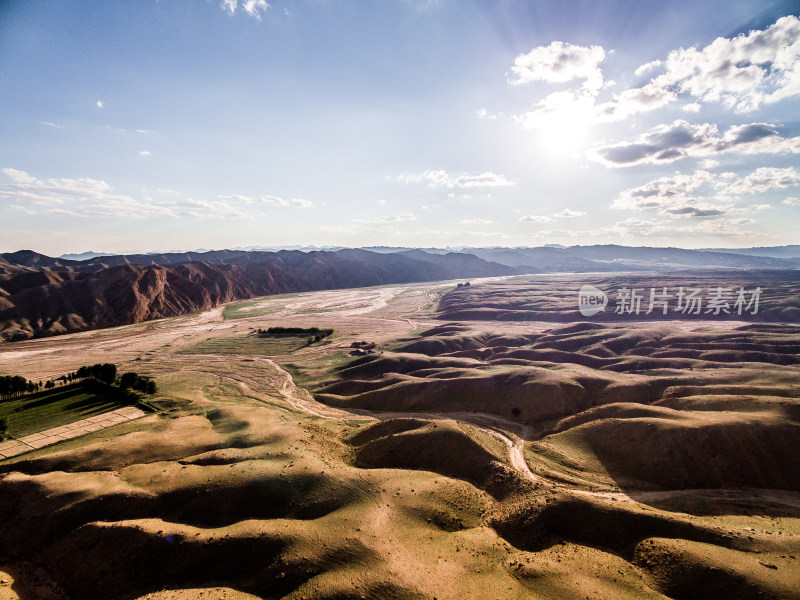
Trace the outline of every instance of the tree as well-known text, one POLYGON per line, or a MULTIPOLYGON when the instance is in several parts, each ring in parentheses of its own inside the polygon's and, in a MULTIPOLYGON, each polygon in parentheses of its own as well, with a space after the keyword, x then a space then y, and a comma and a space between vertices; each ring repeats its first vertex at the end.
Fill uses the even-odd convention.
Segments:
POLYGON ((115 364, 109 363, 105 363, 100 366, 99 373, 97 377, 99 380, 109 385, 113 385, 116 377, 117 368, 115 364))
POLYGON ((4 418, 0 418, 0 441, 4 440, 6 436, 7 432, 8 426, 7 420, 4 418))
POLYGON ((45 388, 48 389, 52 389, 55 385, 53 381, 52 380, 48 380, 45 384, 45 388))
POLYGON ((150 379, 147 383, 147 393, 150 394, 155 394, 157 390, 157 387, 155 381, 151 380, 150 379))
POLYGON ((138 374, 131 372, 126 372, 121 376, 120 381, 120 388, 124 389, 134 388, 139 378, 138 374))

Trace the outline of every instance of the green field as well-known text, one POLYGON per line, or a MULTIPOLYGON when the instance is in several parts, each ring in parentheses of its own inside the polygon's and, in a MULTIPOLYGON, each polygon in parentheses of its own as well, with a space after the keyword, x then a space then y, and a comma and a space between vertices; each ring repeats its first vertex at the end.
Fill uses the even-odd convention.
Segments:
POLYGON ((245 318, 249 318, 277 313, 285 308, 280 300, 297 297, 301 293, 290 293, 288 294, 280 294, 272 296, 260 297, 247 301, 239 302, 226 306, 223 310, 222 316, 226 320, 245 318))
POLYGON ((268 356, 286 355, 306 346, 309 339, 309 335, 270 335, 264 336, 244 335, 229 337, 209 339, 183 350, 187 353, 210 354, 238 354, 268 356))
POLYGON ((81 383, 25 396, 24 398, 0 401, 0 418, 5 418, 8 424, 8 435, 18 437, 34 433, 107 412, 130 404, 106 392, 87 391, 81 383))

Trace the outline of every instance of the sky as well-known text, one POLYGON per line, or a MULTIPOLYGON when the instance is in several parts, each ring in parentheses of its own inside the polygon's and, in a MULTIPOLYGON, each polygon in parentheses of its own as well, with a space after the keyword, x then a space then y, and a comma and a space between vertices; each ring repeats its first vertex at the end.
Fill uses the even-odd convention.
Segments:
POLYGON ((800 243, 800 5, 797 1, 429 0, 164 0, 110 1, 0 0, 0 252, 31 249, 51 255, 89 251, 114 253, 268 246, 398 246, 431 247, 619 244, 692 248, 764 246, 800 243))

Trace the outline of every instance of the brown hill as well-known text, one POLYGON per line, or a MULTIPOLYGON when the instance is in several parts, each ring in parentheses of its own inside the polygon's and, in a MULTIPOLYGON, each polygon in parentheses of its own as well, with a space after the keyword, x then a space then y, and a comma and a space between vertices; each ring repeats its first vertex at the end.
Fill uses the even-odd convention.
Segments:
POLYGON ((225 251, 179 255, 148 255, 105 257, 80 262, 52 258, 29 251, 0 254, 0 337, 9 341, 137 322, 211 308, 228 301, 272 294, 438 280, 487 275, 506 275, 513 272, 511 268, 472 257, 463 261, 456 255, 425 255, 379 254, 361 250, 344 250, 337 252, 239 252, 225 251), (209 261, 173 262, 183 259, 192 260, 205 257, 209 261))

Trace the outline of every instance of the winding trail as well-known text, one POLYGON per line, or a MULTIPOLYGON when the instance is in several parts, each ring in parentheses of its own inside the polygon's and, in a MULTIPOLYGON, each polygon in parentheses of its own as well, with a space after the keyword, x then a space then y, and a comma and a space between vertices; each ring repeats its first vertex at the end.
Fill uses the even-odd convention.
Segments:
MULTIPOLYGON (((478 429, 500 441, 506 446, 511 466, 530 482, 541 481, 530 469, 524 456, 524 440, 519 436, 506 432, 495 425, 485 423, 485 421, 504 421, 504 419, 485 413, 433 413, 411 412, 382 412, 360 409, 356 412, 334 409, 316 401, 308 391, 296 385, 290 373, 271 359, 260 359, 273 366, 284 379, 279 391, 289 404, 297 410, 319 417, 329 419, 338 419, 345 415, 349 418, 377 419, 400 418, 424 418, 458 420, 478 429), (322 408, 327 411, 327 415, 317 408, 322 408), (336 414, 331 414, 329 410, 336 410, 336 414)), ((520 424, 509 422, 516 427, 520 424)))

